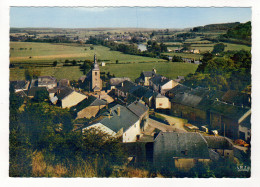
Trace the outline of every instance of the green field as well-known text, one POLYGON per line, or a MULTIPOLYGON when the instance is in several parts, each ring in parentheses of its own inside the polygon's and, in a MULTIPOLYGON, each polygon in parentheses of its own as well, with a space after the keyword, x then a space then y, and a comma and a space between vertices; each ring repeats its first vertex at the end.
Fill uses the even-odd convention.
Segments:
MULTIPOLYGON (((154 62, 155 63, 144 63, 122 64, 110 64, 100 68, 102 72, 109 72, 117 77, 129 77, 133 81, 139 76, 142 71, 151 71, 154 67, 157 71, 157 73, 165 76, 171 78, 175 79, 179 75, 184 76, 190 73, 194 73, 198 67, 195 64, 181 63, 154 62)), ((41 71, 41 75, 48 75, 56 77, 58 81, 59 80, 65 78, 71 80, 78 80, 84 73, 80 71, 79 66, 64 66, 62 67, 37 67, 32 69, 37 71, 37 70, 41 71)), ((10 68, 10 81, 17 80, 24 80, 24 75, 25 69, 14 68, 10 68)))
POLYGON ((139 74, 143 71, 151 71, 154 67, 157 71, 157 73, 170 78, 175 79, 178 75, 183 76, 184 76, 190 73, 194 73, 197 69, 197 65, 193 64, 183 63, 161 62, 159 63, 147 63, 127 64, 111 64, 107 66, 103 67, 101 67, 101 71, 106 72, 110 72, 110 74, 114 74, 117 77, 128 77, 133 81, 141 75, 139 74))
POLYGON ((95 50, 90 50, 90 45, 83 45, 83 46, 75 44, 56 44, 44 43, 22 42, 10 42, 10 48, 15 48, 12 50, 10 50, 10 62, 14 63, 25 62, 35 63, 46 62, 52 62, 56 60, 59 61, 65 61, 66 59, 71 60, 92 60, 95 53, 98 59, 107 61, 113 63, 117 60, 121 63, 144 62, 149 62, 164 61, 161 59, 152 58, 133 55, 124 54, 120 52, 116 51, 112 51, 108 48, 103 46, 93 46, 95 50), (27 50, 20 50, 20 48, 27 48, 27 50), (32 50, 29 49, 32 48, 32 50))

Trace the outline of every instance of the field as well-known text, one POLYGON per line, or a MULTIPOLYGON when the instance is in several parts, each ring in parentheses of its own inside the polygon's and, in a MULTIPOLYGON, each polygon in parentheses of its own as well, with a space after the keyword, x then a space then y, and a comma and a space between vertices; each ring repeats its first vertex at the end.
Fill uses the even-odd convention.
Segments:
POLYGON ((117 77, 128 77, 133 81, 141 75, 139 74, 143 71, 151 71, 154 67, 157 71, 157 73, 173 79, 175 79, 178 75, 183 76, 184 76, 190 73, 194 73, 197 69, 197 65, 193 64, 183 63, 161 62, 158 62, 160 63, 147 63, 127 64, 110 64, 109 66, 101 67, 101 71, 104 72, 110 72, 110 74, 114 74, 117 77))
POLYGON ((95 48, 92 50, 90 49, 90 45, 68 44, 57 44, 43 43, 21 42, 11 42, 9 47, 14 49, 10 51, 10 62, 14 63, 25 62, 35 63, 46 62, 52 62, 56 60, 59 61, 65 61, 66 59, 71 60, 92 60, 95 53, 98 59, 113 63, 117 60, 121 63, 142 62, 150 62, 163 61, 162 59, 158 59, 146 57, 132 55, 124 54, 120 52, 116 51, 112 51, 108 48, 103 46, 92 46, 95 48), (27 50, 20 50, 20 48, 27 48, 27 50), (32 48, 32 50, 29 49, 32 48))

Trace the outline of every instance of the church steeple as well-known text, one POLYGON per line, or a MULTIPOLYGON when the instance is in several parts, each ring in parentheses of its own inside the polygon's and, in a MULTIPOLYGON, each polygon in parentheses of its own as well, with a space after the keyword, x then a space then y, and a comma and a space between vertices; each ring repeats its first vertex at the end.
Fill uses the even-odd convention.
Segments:
POLYGON ((96 53, 94 56, 94 70, 99 70, 99 66, 97 62, 96 53))

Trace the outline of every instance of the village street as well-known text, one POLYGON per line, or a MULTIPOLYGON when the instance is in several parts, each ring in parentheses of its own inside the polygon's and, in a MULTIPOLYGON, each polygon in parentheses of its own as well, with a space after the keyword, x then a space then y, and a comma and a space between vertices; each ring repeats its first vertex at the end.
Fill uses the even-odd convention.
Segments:
POLYGON ((160 130, 164 132, 186 132, 185 130, 177 128, 177 127, 170 126, 157 121, 150 118, 148 118, 148 122, 149 126, 146 128, 145 133, 146 134, 151 134, 155 128, 160 130))
POLYGON ((175 128, 182 130, 186 132, 185 127, 184 129, 185 120, 183 119, 171 116, 170 116, 163 114, 160 113, 159 115, 165 118, 169 123, 169 124, 175 128))

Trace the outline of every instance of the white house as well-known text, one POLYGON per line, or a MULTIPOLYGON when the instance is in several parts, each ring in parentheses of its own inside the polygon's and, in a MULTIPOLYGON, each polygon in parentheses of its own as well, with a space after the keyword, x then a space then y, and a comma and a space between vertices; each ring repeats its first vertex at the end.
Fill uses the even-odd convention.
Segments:
POLYGON ((127 108, 118 104, 110 109, 101 116, 95 120, 95 122, 82 129, 83 133, 85 129, 93 128, 97 128, 115 137, 120 137, 122 138, 122 142, 134 142, 139 139, 141 134, 140 123, 139 117, 127 108))

